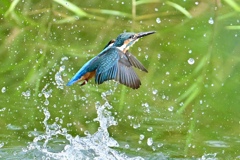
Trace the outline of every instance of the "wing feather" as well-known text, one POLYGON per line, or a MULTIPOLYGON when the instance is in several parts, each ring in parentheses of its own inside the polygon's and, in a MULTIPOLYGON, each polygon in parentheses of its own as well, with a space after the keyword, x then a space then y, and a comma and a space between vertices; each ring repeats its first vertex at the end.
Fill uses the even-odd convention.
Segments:
POLYGON ((131 65, 145 72, 149 72, 147 70, 139 60, 133 55, 129 52, 128 51, 125 53, 131 65))
POLYGON ((134 89, 136 89, 140 87, 141 83, 137 75, 133 69, 132 66, 137 65, 132 63, 134 62, 130 62, 128 57, 123 52, 118 49, 114 47, 111 47, 104 53, 99 56, 102 56, 98 58, 98 62, 99 64, 96 70, 95 83, 100 84, 108 80, 115 80, 122 84, 123 84, 134 89))
MULTIPOLYGON (((122 56, 119 61, 118 66, 119 66, 118 69, 119 69, 118 72, 120 76, 119 77, 119 82, 125 85, 134 89, 136 89, 140 87, 141 83, 137 75, 131 66, 131 65, 129 66, 130 62, 127 63, 129 63, 127 66, 126 64, 126 60, 124 59, 123 58, 127 58, 126 56, 122 56)), ((119 54, 123 54, 124 55, 123 53, 119 53, 119 54)))

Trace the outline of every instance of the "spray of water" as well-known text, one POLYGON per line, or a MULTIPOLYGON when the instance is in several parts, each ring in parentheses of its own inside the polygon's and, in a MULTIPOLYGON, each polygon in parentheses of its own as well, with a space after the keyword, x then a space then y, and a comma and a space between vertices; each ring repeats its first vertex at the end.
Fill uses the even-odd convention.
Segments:
MULTIPOLYGON (((56 122, 52 124, 48 124, 48 120, 50 119, 51 115, 45 104, 41 107, 43 111, 45 117, 43 123, 45 130, 42 134, 35 135, 35 136, 32 142, 29 142, 28 146, 23 150, 26 154, 31 154, 35 157, 42 159, 74 160, 85 159, 93 159, 97 160, 108 159, 114 160, 115 159, 127 159, 138 160, 144 158, 138 157, 130 158, 125 154, 115 150, 110 147, 120 147, 117 141, 111 137, 109 135, 108 129, 110 126, 117 125, 117 122, 114 118, 109 110, 112 108, 106 97, 112 95, 115 91, 116 85, 113 90, 110 90, 102 93, 101 96, 105 103, 101 104, 98 100, 95 104, 97 114, 97 118, 94 119, 94 121, 98 121, 100 125, 96 133, 92 134, 88 133, 85 137, 76 136, 74 137, 68 133, 66 128, 64 128, 56 122), (63 137, 61 142, 65 142, 60 144, 63 147, 60 149, 55 149, 51 143, 55 142, 56 137, 63 137)), ((65 67, 61 66, 59 70, 55 75, 56 84, 58 89, 63 89, 63 82, 61 74, 64 71, 65 67)), ((47 90, 48 86, 45 86, 41 93, 45 95, 47 90)), ((47 100, 49 96, 45 96, 46 100, 47 100)))
POLYGON ((33 141, 29 143, 25 152, 31 152, 38 156, 41 156, 42 159, 47 159, 51 158, 56 159, 94 159, 98 160, 103 159, 129 159, 136 160, 143 159, 139 157, 130 158, 125 154, 115 150, 109 147, 117 147, 119 146, 118 142, 109 136, 108 128, 113 125, 117 125, 117 122, 111 114, 111 112, 107 109, 111 109, 112 107, 107 100, 106 96, 111 94, 114 92, 112 90, 102 93, 102 97, 106 102, 102 104, 96 101, 95 106, 97 113, 97 118, 94 119, 94 121, 98 121, 100 125, 97 132, 93 134, 89 134, 85 137, 76 136, 74 137, 67 133, 67 129, 56 123, 49 125, 48 121, 50 117, 50 112, 45 108, 43 108, 43 112, 45 116, 43 123, 45 130, 44 134, 36 136, 33 141), (51 140, 59 136, 63 136, 68 143, 64 146, 62 150, 56 153, 49 149, 50 147, 51 140))

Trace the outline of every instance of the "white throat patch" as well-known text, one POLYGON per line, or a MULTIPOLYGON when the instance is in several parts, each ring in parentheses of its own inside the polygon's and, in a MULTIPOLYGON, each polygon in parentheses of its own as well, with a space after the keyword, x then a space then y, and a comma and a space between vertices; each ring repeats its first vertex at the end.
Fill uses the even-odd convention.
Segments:
MULTIPOLYGON (((123 52, 125 53, 125 51, 126 51, 138 41, 140 39, 135 39, 137 40, 133 41, 131 45, 128 45, 124 43, 121 47, 115 47, 117 48, 123 52)), ((131 43, 131 42, 130 41, 130 43, 131 43)))

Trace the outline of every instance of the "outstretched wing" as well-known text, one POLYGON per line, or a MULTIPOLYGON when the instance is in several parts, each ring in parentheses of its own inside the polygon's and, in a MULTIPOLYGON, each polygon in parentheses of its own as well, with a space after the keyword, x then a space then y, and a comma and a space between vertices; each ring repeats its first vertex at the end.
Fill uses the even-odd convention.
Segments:
POLYGON ((114 47, 107 50, 106 49, 106 53, 100 55, 99 59, 98 57, 99 63, 98 67, 96 70, 95 83, 100 84, 108 80, 115 80, 120 82, 120 83, 125 85, 134 89, 136 89, 140 87, 141 83, 137 75, 133 69, 131 64, 128 58, 123 52, 118 49, 114 47))
POLYGON ((120 83, 132 88, 135 89, 139 88, 141 84, 141 82, 137 75, 132 67, 132 66, 128 59, 124 53, 120 51, 119 53, 120 57, 118 63, 118 76, 115 80, 119 81, 120 83))
POLYGON ((128 51, 125 53, 128 59, 132 66, 133 66, 145 72, 149 72, 147 70, 139 60, 133 55, 129 52, 128 51))

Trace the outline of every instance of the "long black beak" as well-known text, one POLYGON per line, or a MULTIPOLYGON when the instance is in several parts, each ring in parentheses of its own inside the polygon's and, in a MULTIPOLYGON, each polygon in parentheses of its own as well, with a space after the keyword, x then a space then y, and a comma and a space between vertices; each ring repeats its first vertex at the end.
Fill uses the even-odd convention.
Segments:
POLYGON ((148 35, 153 34, 156 32, 154 31, 150 31, 146 32, 142 32, 138 33, 136 39, 137 37, 137 39, 148 35))

